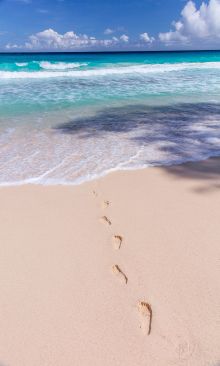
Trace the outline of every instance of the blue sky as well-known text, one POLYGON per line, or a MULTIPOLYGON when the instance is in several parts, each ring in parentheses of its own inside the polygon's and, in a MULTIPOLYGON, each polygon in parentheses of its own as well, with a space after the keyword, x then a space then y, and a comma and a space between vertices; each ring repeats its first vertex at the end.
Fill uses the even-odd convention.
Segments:
POLYGON ((53 51, 78 50, 86 51, 93 50, 146 50, 169 49, 220 48, 220 0, 193 1, 177 0, 45 0, 0 0, 0 50, 5 51, 38 51, 49 50, 53 51))

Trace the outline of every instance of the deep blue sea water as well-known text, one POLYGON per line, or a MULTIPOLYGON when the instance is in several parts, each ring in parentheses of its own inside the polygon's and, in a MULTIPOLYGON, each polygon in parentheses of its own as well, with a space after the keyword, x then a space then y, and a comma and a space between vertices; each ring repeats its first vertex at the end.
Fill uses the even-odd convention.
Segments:
POLYGON ((115 53, 53 54, 0 54, 0 184, 18 184, 30 182, 44 184, 76 184, 100 176, 117 169, 135 169, 155 165, 168 165, 186 161, 205 159, 209 156, 220 155, 220 51, 204 51, 199 52, 115 53))

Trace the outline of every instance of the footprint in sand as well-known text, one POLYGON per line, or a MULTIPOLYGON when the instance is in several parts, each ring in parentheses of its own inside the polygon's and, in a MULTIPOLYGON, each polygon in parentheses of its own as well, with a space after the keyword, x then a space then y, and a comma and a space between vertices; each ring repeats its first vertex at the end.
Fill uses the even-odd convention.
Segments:
POLYGON ((96 198, 98 195, 98 193, 94 190, 93 189, 93 194, 96 198))
POLYGON ((141 301, 138 304, 138 310, 141 317, 141 326, 140 326, 145 336, 146 334, 150 335, 151 331, 152 321, 152 310, 151 306, 147 302, 141 301))
POLYGON ((106 216, 104 216, 100 218, 100 222, 109 226, 111 226, 112 223, 111 222, 106 216))
POLYGON ((123 240, 123 237, 119 235, 114 235, 112 239, 113 245, 115 249, 116 250, 120 250, 123 240))
POLYGON ((108 200, 106 200, 102 202, 102 208, 105 209, 109 207, 110 203, 108 200))
POLYGON ((118 265, 114 265, 112 268, 112 272, 116 275, 123 284, 127 284, 128 280, 127 276, 124 273, 120 268, 118 265))

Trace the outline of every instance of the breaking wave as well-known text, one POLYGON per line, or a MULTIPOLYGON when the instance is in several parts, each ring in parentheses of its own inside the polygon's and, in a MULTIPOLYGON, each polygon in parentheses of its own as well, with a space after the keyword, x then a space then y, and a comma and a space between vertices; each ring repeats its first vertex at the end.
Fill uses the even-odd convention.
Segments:
POLYGON ((46 61, 42 61, 38 63, 42 69, 51 70, 66 70, 78 68, 83 66, 87 66, 89 64, 85 63, 78 63, 80 62, 69 63, 61 62, 53 63, 46 61))
POLYGON ((103 67, 90 69, 78 70, 70 70, 72 69, 87 65, 82 63, 62 63, 62 62, 53 64, 53 63, 41 61, 39 64, 41 68, 39 71, 0 71, 0 79, 25 79, 51 78, 55 78, 70 77, 74 78, 95 77, 112 75, 135 74, 146 74, 157 73, 176 72, 184 70, 218 69, 220 70, 220 62, 177 63, 175 64, 146 64, 127 66, 120 65, 122 66, 109 67, 105 68, 103 67))

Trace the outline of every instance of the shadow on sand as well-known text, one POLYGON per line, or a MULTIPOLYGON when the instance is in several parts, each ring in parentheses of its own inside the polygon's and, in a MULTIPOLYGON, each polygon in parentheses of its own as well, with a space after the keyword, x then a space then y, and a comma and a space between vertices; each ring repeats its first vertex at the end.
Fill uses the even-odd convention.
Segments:
POLYGON ((195 162, 186 163, 179 165, 175 165, 167 167, 162 167, 163 171, 177 178, 182 179, 191 179, 198 180, 204 184, 198 187, 193 190, 198 193, 210 193, 220 189, 220 158, 210 158, 206 160, 195 162))
MULTIPOLYGON (((109 133, 121 134, 123 133, 138 132, 135 134, 129 134, 127 138, 142 146, 155 143, 159 143, 159 149, 171 155, 174 154, 180 157, 182 161, 192 160, 208 151, 210 155, 220 155, 220 104, 214 103, 183 103, 170 106, 159 106, 153 107, 142 105, 136 105, 108 108, 102 110, 91 116, 79 118, 56 126, 55 130, 63 134, 76 134, 78 138, 87 139, 94 137, 103 138, 109 133)), ((190 163, 162 168, 168 173, 180 178, 190 178, 202 180, 217 180, 220 176, 220 165, 218 159, 213 158, 199 163, 190 163)), ((220 188, 220 184, 215 183, 213 187, 220 188)))

